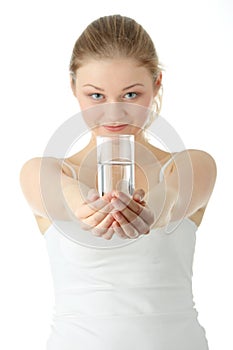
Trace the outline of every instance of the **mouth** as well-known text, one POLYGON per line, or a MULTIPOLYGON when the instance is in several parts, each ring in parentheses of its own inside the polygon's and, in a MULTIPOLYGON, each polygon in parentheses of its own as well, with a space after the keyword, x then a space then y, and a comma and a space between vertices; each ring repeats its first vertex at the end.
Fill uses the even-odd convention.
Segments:
POLYGON ((103 127, 109 131, 113 132, 120 131, 127 127, 128 124, 125 124, 121 125, 114 125, 116 126, 112 125, 106 125, 103 127))

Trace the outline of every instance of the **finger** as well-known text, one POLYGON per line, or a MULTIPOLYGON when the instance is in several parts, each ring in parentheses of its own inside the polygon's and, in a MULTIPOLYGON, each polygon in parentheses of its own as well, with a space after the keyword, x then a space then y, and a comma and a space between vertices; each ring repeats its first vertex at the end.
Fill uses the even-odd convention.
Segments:
POLYGON ((101 238, 111 239, 114 233, 114 229, 111 227, 107 229, 106 233, 103 234, 96 231, 97 230, 92 230, 93 235, 97 237, 103 237, 101 238))
MULTIPOLYGON (((89 230, 94 228, 100 224, 110 213, 113 209, 113 207, 111 203, 108 204, 108 209, 105 208, 105 211, 98 211, 94 213, 88 217, 87 218, 83 218, 82 221, 86 227, 87 231, 89 228, 89 230)), ((111 216, 110 217, 111 219, 111 216)))
POLYGON ((133 196, 132 196, 134 200, 141 202, 143 199, 145 195, 145 191, 142 189, 138 189, 134 191, 133 196))
POLYGON ((136 216, 140 215, 144 207, 139 203, 135 202, 135 201, 130 199, 130 200, 127 204, 126 200, 125 202, 121 201, 119 198, 115 198, 111 200, 111 204, 113 205, 116 210, 121 211, 128 220, 129 221, 133 220, 136 216))
POLYGON ((114 230, 120 238, 125 239, 129 238, 128 237, 127 234, 126 236, 123 230, 120 226, 118 222, 116 221, 114 221, 112 225, 112 226, 114 230))
POLYGON ((110 203, 106 201, 102 198, 100 198, 90 203, 85 203, 80 207, 76 213, 76 214, 79 219, 83 219, 87 218, 92 215, 98 211, 104 214, 110 212, 113 208, 114 207, 110 203))
POLYGON ((126 219, 120 212, 116 212, 112 213, 113 216, 123 230, 126 235, 131 238, 135 238, 138 237, 139 233, 136 230, 126 219))
POLYGON ((131 211, 128 209, 127 209, 123 211, 122 212, 123 215, 127 220, 135 229, 139 234, 148 234, 150 230, 150 227, 147 222, 144 221, 140 216, 136 215, 131 211))
POLYGON ((130 209, 137 214, 139 214, 142 209, 142 206, 137 202, 127 195, 126 193, 122 192, 118 192, 116 196, 111 201, 111 203, 115 206, 119 207, 119 210, 123 210, 126 206, 130 209), (121 201, 124 205, 124 206, 120 203, 121 201))
POLYGON ((97 235, 102 235, 106 233, 109 229, 114 221, 113 215, 109 214, 97 225, 96 225, 92 231, 92 232, 96 232, 97 235))
POLYGON ((87 203, 97 200, 99 197, 100 199, 99 193, 94 189, 90 189, 88 192, 87 197, 86 199, 87 203))
MULTIPOLYGON (((94 199, 91 197, 96 197, 100 198, 100 194, 99 193, 96 189, 92 188, 90 188, 87 194, 87 195, 86 199, 90 201, 94 199)), ((105 193, 102 197, 102 199, 110 200, 112 198, 114 191, 110 191, 112 192, 105 193)))
POLYGON ((123 215, 127 220, 139 233, 143 234, 147 234, 149 231, 149 227, 147 223, 141 217, 141 216, 136 214, 132 211, 123 203, 118 199, 116 199, 112 201, 112 202, 116 209, 120 210, 123 215))
POLYGON ((102 235, 102 238, 109 240, 110 240, 115 233, 114 228, 111 226, 107 231, 106 233, 102 235))
POLYGON ((127 204, 128 209, 129 209, 134 213, 139 216, 147 223, 151 225, 154 221, 154 216, 151 210, 147 207, 138 203, 122 192, 118 192, 118 200, 117 202, 115 198, 111 200, 111 202, 114 206, 116 209, 119 208, 118 210, 121 210, 128 219, 129 217, 129 222, 132 218, 132 213, 130 218, 130 212, 125 209, 127 204), (122 202, 125 206, 125 208, 122 207, 124 206, 119 203, 122 202))

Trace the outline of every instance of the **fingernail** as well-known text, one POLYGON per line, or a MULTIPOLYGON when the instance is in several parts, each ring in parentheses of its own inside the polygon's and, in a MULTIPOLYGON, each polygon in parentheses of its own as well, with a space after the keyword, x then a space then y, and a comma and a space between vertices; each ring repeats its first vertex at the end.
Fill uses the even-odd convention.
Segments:
POLYGON ((129 235, 134 238, 138 237, 139 235, 139 233, 134 231, 135 232, 133 232, 129 235))
POLYGON ((113 190, 115 191, 112 191, 112 197, 118 197, 118 195, 119 195, 117 191, 113 190))
POLYGON ((142 199, 140 195, 139 194, 135 194, 134 198, 137 200, 141 201, 142 199))

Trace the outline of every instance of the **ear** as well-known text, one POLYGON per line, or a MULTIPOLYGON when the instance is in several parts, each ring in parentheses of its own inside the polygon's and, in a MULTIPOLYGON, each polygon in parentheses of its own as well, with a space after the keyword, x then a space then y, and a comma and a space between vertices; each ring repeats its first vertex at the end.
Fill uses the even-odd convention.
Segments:
POLYGON ((154 98, 157 94, 159 89, 160 89, 162 82, 162 72, 160 72, 155 82, 154 83, 154 98))
POLYGON ((76 95, 76 91, 75 86, 76 88, 76 82, 72 74, 70 74, 70 85, 74 96, 77 97, 76 95))

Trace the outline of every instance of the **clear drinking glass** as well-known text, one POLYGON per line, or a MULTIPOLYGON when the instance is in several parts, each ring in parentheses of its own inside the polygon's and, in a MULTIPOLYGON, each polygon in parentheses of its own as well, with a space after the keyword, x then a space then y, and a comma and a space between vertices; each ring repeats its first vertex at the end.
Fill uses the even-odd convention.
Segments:
POLYGON ((98 190, 101 197, 106 193, 116 190, 123 192, 131 196, 135 188, 135 178, 134 147, 134 135, 118 135, 106 136, 97 136, 97 155, 98 177, 98 190))

